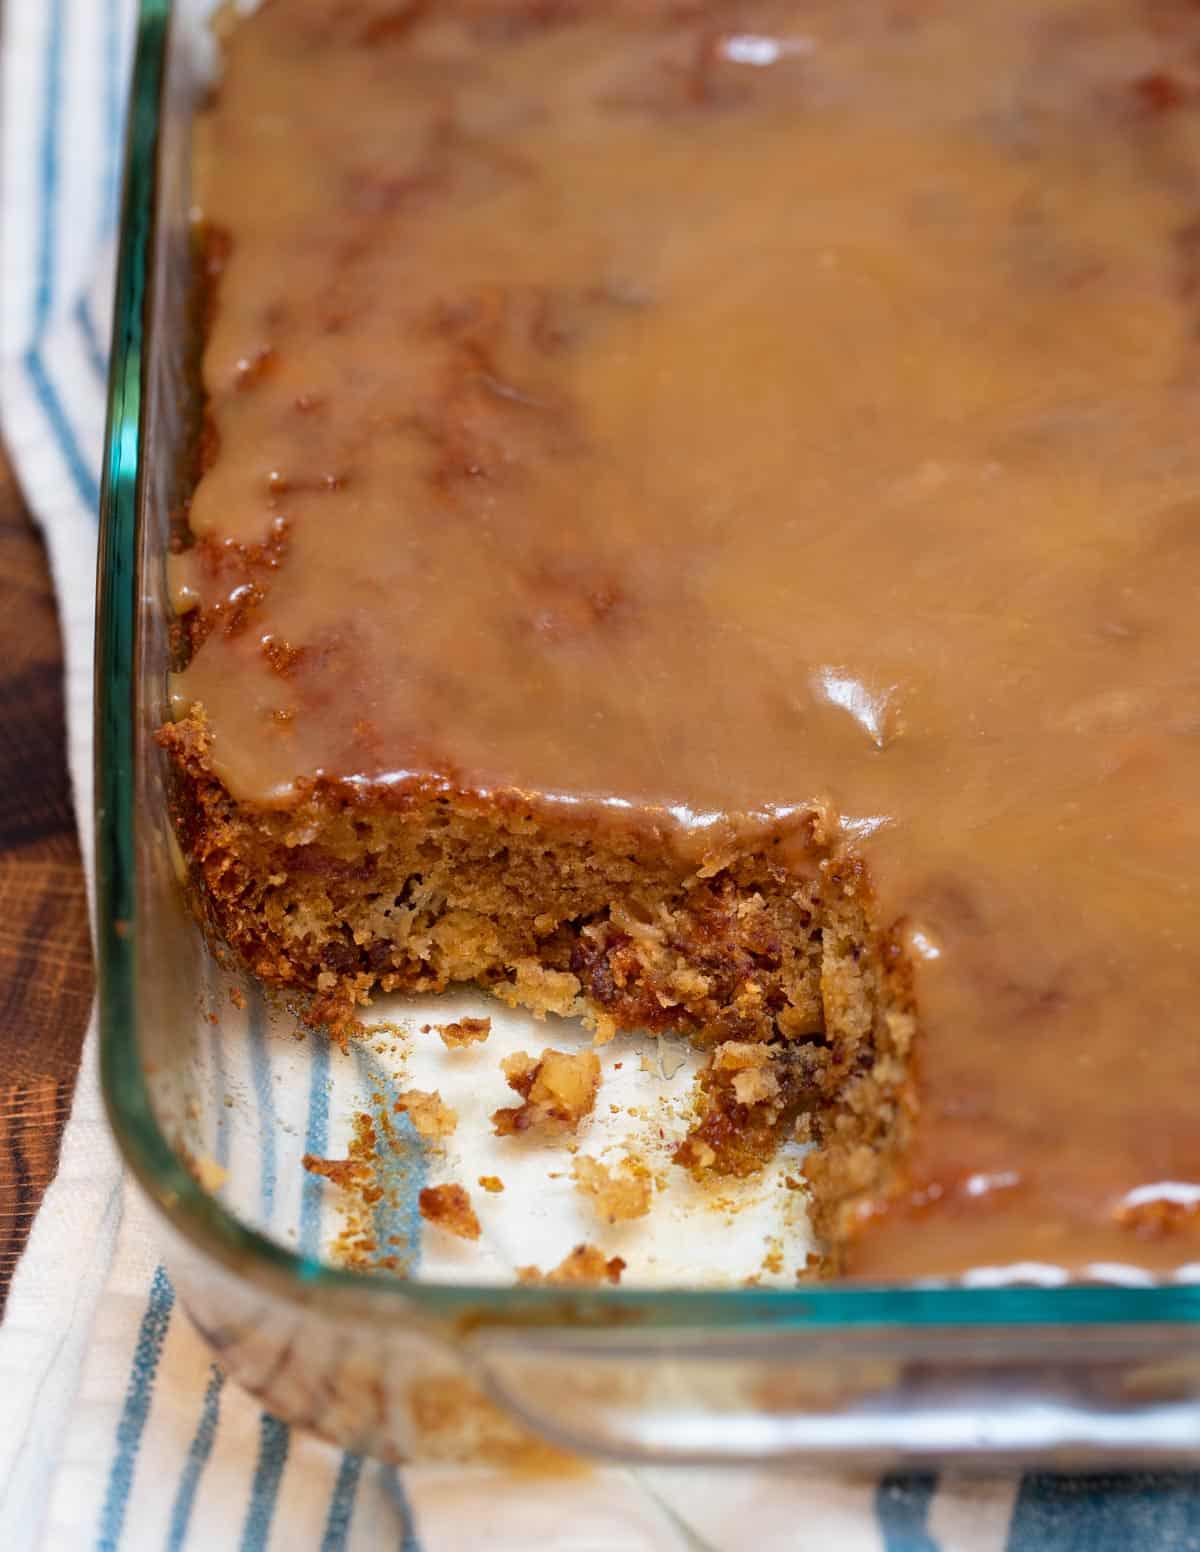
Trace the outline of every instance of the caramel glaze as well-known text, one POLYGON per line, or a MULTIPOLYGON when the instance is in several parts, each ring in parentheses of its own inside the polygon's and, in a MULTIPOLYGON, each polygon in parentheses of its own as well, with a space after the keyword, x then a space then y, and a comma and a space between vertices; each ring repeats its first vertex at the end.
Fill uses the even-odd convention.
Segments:
POLYGON ((745 0, 739 4, 563 0, 274 0, 229 36, 224 83, 199 124, 197 200, 219 284, 204 361, 210 453, 172 580, 198 650, 176 684, 178 706, 207 708, 217 772, 241 802, 285 806, 315 777, 376 800, 426 780, 575 804, 687 844, 714 826, 768 825, 828 804, 871 869, 882 923, 900 922, 917 970, 921 1115, 900 1197, 864 1208, 850 1272, 900 1276, 1037 1262, 1091 1275, 1104 1262, 1163 1269, 1200 1258, 1200 434, 1200 75, 1200 12, 1171 0, 745 0))

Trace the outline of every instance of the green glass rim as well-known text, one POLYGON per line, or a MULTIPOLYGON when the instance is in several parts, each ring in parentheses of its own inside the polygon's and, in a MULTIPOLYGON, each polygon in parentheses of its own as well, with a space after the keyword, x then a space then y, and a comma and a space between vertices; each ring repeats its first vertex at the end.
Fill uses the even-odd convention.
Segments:
POLYGON ((144 420, 160 123, 171 12, 170 0, 141 0, 130 94, 100 510, 95 687, 95 859, 101 1075, 108 1116, 128 1165, 177 1233, 202 1252, 246 1278, 298 1299, 351 1292, 383 1317, 419 1314, 476 1326, 672 1328, 678 1331, 896 1329, 1159 1325, 1200 1323, 1200 1284, 1021 1286, 1007 1287, 818 1285, 782 1291, 750 1288, 704 1291, 605 1288, 568 1293, 556 1288, 437 1285, 351 1271, 290 1250, 248 1227, 199 1186, 173 1149, 155 1117, 137 1042, 138 911, 135 852, 135 800, 139 729, 136 674, 139 613, 144 420))

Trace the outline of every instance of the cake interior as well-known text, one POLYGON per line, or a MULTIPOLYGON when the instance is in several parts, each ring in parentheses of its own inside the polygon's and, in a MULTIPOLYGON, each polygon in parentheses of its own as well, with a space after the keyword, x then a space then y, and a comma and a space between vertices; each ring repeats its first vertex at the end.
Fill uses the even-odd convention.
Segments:
POLYGON ((470 982, 537 1016, 578 1017, 599 1044, 624 1031, 682 1034, 711 1054, 694 1096, 695 1120, 675 1159, 698 1176, 757 1172, 785 1139, 810 1142, 805 1171, 815 1190, 814 1223, 829 1249, 824 1270, 833 1269, 859 1197, 883 1189, 913 1099, 906 1084, 914 1025, 904 949, 872 928, 865 870, 836 845, 827 817, 818 813, 692 838, 688 849, 663 829, 619 827, 522 799, 417 789, 380 805, 321 790, 287 809, 253 811, 234 802, 211 770, 204 712, 200 708, 159 735, 173 758, 178 798, 176 825, 195 870, 211 925, 265 985, 300 998, 306 1017, 339 1037, 355 1033, 359 1013, 381 992, 429 993, 470 982))

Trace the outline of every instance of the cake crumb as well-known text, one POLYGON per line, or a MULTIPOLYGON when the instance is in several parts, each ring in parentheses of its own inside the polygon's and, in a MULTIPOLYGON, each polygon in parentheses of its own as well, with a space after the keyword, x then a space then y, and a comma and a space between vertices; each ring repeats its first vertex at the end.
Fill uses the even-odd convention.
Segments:
POLYGON ((497 1176, 493 1175, 483 1175, 478 1178, 478 1184, 486 1191, 494 1194, 502 1192, 505 1189, 503 1181, 497 1176))
POLYGON ((308 1173, 319 1176, 343 1191, 351 1192, 373 1179, 374 1172, 370 1164, 363 1158, 330 1159, 306 1153, 302 1158, 302 1166, 308 1173))
POLYGON ((202 1189, 211 1194, 217 1193, 228 1180, 228 1169, 206 1153, 196 1154, 181 1146, 180 1151, 187 1168, 202 1189))
POLYGON ((537 1128, 553 1132, 572 1132, 593 1109, 600 1079, 600 1061, 591 1049, 574 1054, 547 1049, 538 1060, 521 1050, 504 1059, 500 1065, 510 1086, 523 1098, 519 1107, 497 1109, 492 1116, 495 1135, 504 1136, 537 1128))
POLYGON ((690 1135, 678 1147, 674 1156, 675 1161, 695 1171, 707 1171, 715 1164, 717 1157, 715 1150, 701 1137, 690 1135))
POLYGON ((617 1026, 615 1020, 609 1015, 588 1010, 585 1015, 584 1023, 593 1029, 593 1045, 599 1047, 611 1043, 617 1033, 617 1026))
POLYGON ((762 1042, 726 1041, 715 1048, 708 1066, 699 1074, 693 1098, 698 1119, 673 1154, 674 1161, 690 1170, 697 1178, 711 1171, 742 1177, 757 1173, 774 1153, 780 1139, 794 1126, 796 1115, 811 1096, 811 1074, 820 1057, 804 1048, 796 1050, 762 1042))
POLYGON ((611 1224, 643 1217, 649 1210, 651 1202, 651 1186, 646 1169, 626 1160, 619 1171, 612 1171, 601 1161, 584 1155, 576 1158, 573 1167, 577 1188, 584 1195, 589 1197, 598 1215, 611 1224))
POLYGON ((620 1256, 606 1258, 602 1250, 593 1245, 585 1243, 576 1246, 558 1266, 545 1274, 533 1265, 515 1269, 518 1283, 558 1285, 609 1283, 617 1285, 627 1264, 620 1256))
POLYGON ((241 987, 235 985, 229 989, 229 997, 231 1004, 238 1010, 244 1010, 247 1004, 245 994, 241 987))
POLYGON ((420 1137, 430 1139, 447 1136, 453 1133, 457 1125, 457 1111, 444 1104, 438 1091, 427 1092, 414 1089, 402 1093, 395 1102, 394 1109, 397 1113, 406 1113, 420 1137))
POLYGON ((783 1271, 784 1257, 782 1241, 777 1236, 768 1236, 766 1243, 766 1248, 762 1264, 762 1272, 772 1274, 779 1274, 783 1271))
POLYGON ((456 1236, 468 1240, 478 1240, 481 1232, 479 1221, 471 1205, 469 1195, 463 1187, 457 1184, 444 1184, 421 1189, 418 1199, 419 1212, 422 1218, 456 1236))
POLYGON ((442 1025, 435 1026, 440 1037, 448 1049, 461 1049, 486 1040, 491 1032, 491 1021, 489 1017, 466 1018, 442 1025))
POLYGON ((328 1181, 342 1193, 341 1207, 343 1226, 330 1248, 331 1259, 337 1264, 360 1271, 405 1271, 407 1266, 407 1256, 381 1252, 377 1238, 375 1212, 386 1193, 379 1175, 383 1160, 396 1146, 389 1115, 382 1110, 376 1120, 366 1111, 354 1115, 347 1157, 335 1160, 306 1153, 302 1161, 305 1170, 328 1181))

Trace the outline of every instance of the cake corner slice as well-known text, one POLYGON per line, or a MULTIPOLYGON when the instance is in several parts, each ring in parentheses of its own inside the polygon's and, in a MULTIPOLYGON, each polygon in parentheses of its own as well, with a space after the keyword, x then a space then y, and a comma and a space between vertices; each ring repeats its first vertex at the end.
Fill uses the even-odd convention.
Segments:
POLYGON ((869 889, 862 868, 838 848, 827 815, 815 809, 782 822, 723 823, 702 839, 653 811, 609 813, 506 793, 459 792, 431 776, 364 793, 317 781, 287 805, 270 807, 235 801, 212 767, 210 733, 200 706, 158 733, 175 771, 176 825, 214 928, 263 984, 301 1003, 309 1019, 341 1035, 376 993, 437 991, 469 981, 536 1015, 578 1016, 600 1042, 621 1030, 682 1034, 711 1053, 696 1095, 696 1117, 676 1161, 696 1173, 748 1174, 761 1168, 784 1139, 800 1134, 818 1144, 805 1165, 816 1192, 819 1228, 833 1246, 843 1238, 844 1203, 876 1190, 911 1097, 907 1082, 912 1027, 903 962, 871 926, 869 889))

